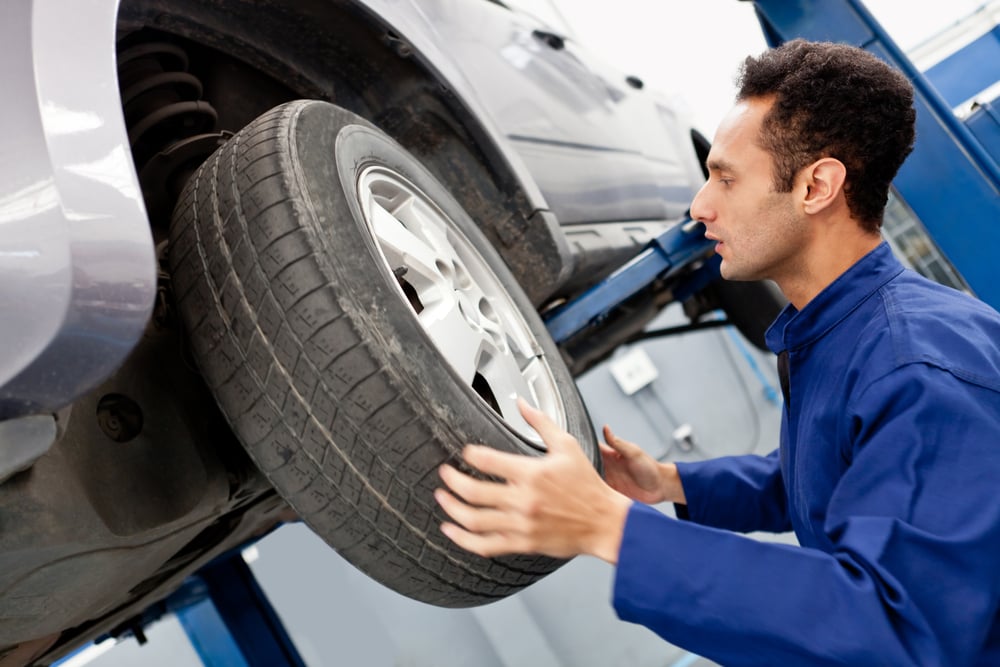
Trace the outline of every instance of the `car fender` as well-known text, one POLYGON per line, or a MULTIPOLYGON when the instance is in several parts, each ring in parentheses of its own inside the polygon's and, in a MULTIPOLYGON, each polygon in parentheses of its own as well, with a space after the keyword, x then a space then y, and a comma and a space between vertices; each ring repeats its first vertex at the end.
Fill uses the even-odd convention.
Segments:
POLYGON ((156 260, 153 242, 131 157, 118 94, 114 47, 117 1, 109 0, 33 2, 14 0, 0 8, 0 42, 6 46, 3 67, 7 99, 4 129, 0 134, 0 305, 0 419, 63 407, 107 377, 135 346, 149 317, 156 292, 156 260))

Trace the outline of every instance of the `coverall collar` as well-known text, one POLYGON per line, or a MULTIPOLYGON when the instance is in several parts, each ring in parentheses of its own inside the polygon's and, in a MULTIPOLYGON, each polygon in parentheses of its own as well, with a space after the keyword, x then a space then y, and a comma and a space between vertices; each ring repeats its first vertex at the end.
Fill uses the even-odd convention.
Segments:
POLYGON ((886 283, 905 269, 893 254, 887 242, 883 241, 878 246, 858 261, 823 290, 800 311, 790 304, 784 308, 764 336, 769 349, 776 354, 807 345, 823 335, 886 283))

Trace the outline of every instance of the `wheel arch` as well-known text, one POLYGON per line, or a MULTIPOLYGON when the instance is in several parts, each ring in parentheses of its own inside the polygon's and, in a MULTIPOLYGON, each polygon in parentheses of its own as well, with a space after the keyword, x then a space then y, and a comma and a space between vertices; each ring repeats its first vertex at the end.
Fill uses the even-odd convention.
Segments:
MULTIPOLYGON (((332 101, 381 127, 421 160, 446 185, 497 248, 536 306, 553 293, 571 273, 571 254, 558 222, 545 206, 544 198, 520 158, 511 150, 456 66, 440 47, 414 3, 387 3, 380 0, 350 1, 308 0, 250 2, 246 0, 122 0, 118 14, 119 38, 143 27, 166 33, 231 58, 289 89, 296 96, 332 101)), ((267 109, 259 108, 248 115, 254 117, 267 109)))

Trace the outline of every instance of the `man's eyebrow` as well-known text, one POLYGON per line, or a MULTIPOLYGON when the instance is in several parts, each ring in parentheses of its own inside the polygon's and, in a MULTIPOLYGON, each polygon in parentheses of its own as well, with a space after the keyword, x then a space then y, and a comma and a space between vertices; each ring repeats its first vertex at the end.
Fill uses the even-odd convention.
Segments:
POLYGON ((731 172, 735 170, 732 164, 723 160, 713 158, 706 161, 706 166, 709 170, 731 172))

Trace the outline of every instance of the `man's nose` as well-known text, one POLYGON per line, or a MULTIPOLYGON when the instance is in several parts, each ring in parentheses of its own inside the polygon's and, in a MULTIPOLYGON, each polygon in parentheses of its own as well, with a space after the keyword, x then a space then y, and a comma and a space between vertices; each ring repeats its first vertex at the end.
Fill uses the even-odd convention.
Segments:
POLYGON ((706 192, 709 182, 705 183, 695 196, 691 203, 690 210, 690 215, 692 219, 702 222, 709 222, 714 219, 714 209, 710 206, 706 192))

